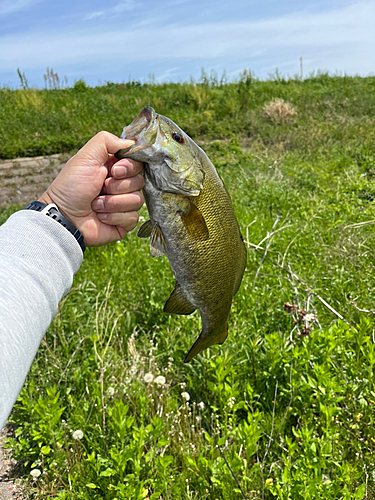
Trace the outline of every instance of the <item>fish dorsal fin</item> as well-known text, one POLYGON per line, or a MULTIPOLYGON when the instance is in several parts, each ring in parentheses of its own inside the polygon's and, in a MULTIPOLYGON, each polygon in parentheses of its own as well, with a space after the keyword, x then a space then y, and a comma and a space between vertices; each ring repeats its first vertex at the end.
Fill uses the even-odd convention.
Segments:
POLYGON ((152 224, 151 220, 148 220, 142 225, 137 234, 138 237, 141 238, 147 238, 151 236, 152 230, 152 224))
POLYGON ((179 283, 176 283, 174 289, 171 294, 169 298, 165 303, 163 311, 167 313, 171 313, 183 315, 189 315, 195 311, 196 307, 192 305, 188 299, 184 296, 183 292, 179 283))
POLYGON ((213 336, 208 335, 207 332, 202 332, 196 341, 193 345, 188 353, 185 358, 184 363, 188 362, 200 352, 205 349, 213 345, 218 344, 223 344, 226 339, 228 335, 228 324, 226 323, 224 330, 218 334, 213 336))
POLYGON ((158 257, 163 255, 166 254, 166 247, 164 238, 160 228, 158 224, 155 224, 152 229, 150 240, 150 250, 152 257, 158 257))
POLYGON ((185 227, 191 236, 199 240, 203 241, 209 239, 209 231, 206 223, 202 214, 196 206, 188 198, 189 204, 188 209, 180 215, 185 227))

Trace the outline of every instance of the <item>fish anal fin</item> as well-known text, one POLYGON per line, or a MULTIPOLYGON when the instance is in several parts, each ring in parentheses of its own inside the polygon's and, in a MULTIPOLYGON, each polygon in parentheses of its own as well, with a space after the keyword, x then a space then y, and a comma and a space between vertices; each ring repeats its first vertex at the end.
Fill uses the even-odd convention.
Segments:
POLYGON ((209 239, 209 231, 206 223, 203 216, 197 207, 189 199, 189 204, 187 210, 181 214, 181 218, 183 222, 185 227, 190 235, 196 239, 203 241, 209 239))
POLYGON ((166 254, 166 247, 164 238, 160 228, 158 224, 155 224, 152 229, 150 240, 150 250, 152 257, 158 257, 163 255, 166 254))
POLYGON ((205 349, 213 345, 218 344, 223 344, 226 339, 228 335, 228 324, 226 324, 225 329, 218 334, 213 336, 203 332, 200 335, 189 351, 185 358, 184 363, 188 362, 199 353, 205 349))
POLYGON ((148 220, 141 226, 137 234, 138 237, 141 238, 147 238, 151 236, 152 232, 152 224, 151 220, 148 220))
POLYGON ((185 297, 181 288, 180 284, 176 283, 175 287, 166 303, 165 303, 163 311, 167 313, 171 313, 183 315, 189 315, 195 311, 196 307, 191 304, 189 300, 185 297))

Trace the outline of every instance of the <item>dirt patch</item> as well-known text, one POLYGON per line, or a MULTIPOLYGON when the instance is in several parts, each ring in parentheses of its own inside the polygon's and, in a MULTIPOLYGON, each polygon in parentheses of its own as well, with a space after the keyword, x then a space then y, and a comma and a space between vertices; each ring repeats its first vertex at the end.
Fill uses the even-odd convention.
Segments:
POLYGON ((0 435, 0 500, 25 500, 27 497, 27 490, 25 486, 20 484, 19 476, 20 476, 19 464, 11 456, 11 451, 4 449, 4 442, 8 436, 12 435, 13 431, 11 425, 6 425, 0 435))
POLYGON ((18 158, 11 160, 0 160, 0 208, 11 204, 17 204, 26 205, 30 202, 39 198, 50 184, 56 177, 70 156, 66 154, 55 154, 55 155, 30 158, 18 158))

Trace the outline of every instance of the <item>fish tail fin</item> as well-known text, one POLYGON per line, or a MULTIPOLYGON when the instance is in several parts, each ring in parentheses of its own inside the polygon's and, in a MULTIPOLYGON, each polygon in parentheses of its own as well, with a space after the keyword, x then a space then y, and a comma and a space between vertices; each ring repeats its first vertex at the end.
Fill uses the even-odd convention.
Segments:
POLYGON ((189 351, 185 358, 184 363, 188 362, 200 352, 205 349, 213 345, 218 344, 223 344, 226 339, 228 335, 228 324, 226 324, 224 329, 219 333, 215 335, 210 335, 206 332, 202 331, 198 338, 189 351))

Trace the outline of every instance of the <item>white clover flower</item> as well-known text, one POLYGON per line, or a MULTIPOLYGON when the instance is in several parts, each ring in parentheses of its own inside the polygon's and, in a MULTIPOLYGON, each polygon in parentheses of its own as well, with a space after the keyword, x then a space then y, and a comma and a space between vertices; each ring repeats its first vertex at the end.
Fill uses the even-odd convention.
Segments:
POLYGON ((197 406, 202 410, 206 407, 205 406, 203 402, 199 402, 197 406))
POLYGON ((109 387, 107 393, 108 391, 108 394, 109 396, 113 396, 115 391, 113 387, 109 387))
POLYGON ((41 473, 40 469, 34 468, 36 469, 31 470, 31 472, 30 473, 33 478, 36 479, 41 475, 41 473))
POLYGON ((155 378, 155 383, 160 386, 164 385, 166 382, 166 378, 164 376, 160 375, 159 376, 155 378))
POLYGON ((83 438, 83 434, 82 430, 78 430, 74 431, 72 436, 74 440, 81 440, 83 438))
POLYGON ((153 381, 154 377, 152 374, 153 373, 146 373, 144 377, 144 381, 147 383, 151 383, 153 381))
POLYGON ((190 396, 189 393, 185 392, 182 392, 181 394, 182 398, 186 401, 189 401, 190 400, 190 396))

